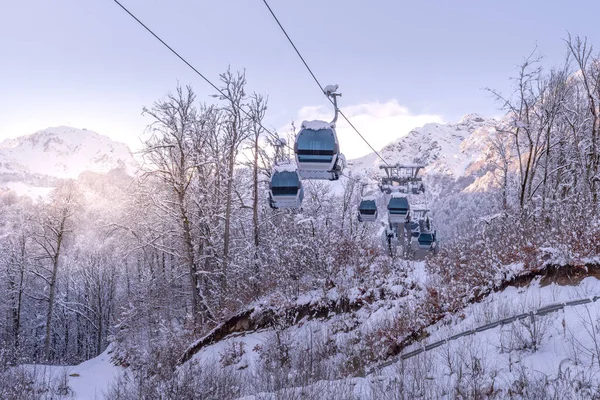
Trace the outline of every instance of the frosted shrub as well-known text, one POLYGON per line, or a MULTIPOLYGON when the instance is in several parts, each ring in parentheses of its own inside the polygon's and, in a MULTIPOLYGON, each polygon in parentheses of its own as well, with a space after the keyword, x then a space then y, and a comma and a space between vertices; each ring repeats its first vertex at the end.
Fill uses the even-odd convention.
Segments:
POLYGON ((261 379, 254 379, 257 386, 255 391, 267 391, 271 392, 279 390, 288 386, 289 376, 291 365, 291 351, 292 342, 289 333, 284 330, 275 330, 265 342, 265 346, 258 346, 252 350, 258 352, 260 361, 256 368, 256 374, 261 379))
POLYGON ((60 376, 54 376, 47 370, 45 366, 39 366, 27 367, 19 366, 17 367, 12 367, 0 373, 0 399, 15 400, 50 400, 60 398, 69 398, 72 394, 71 390, 67 384, 67 374, 65 369, 60 376))
POLYGON ((372 349, 368 347, 368 345, 360 332, 355 331, 348 335, 344 343, 340 347, 340 373, 345 376, 352 376, 363 375, 365 371, 365 367, 369 361, 373 359, 372 349))
POLYGON ((236 341, 234 340, 229 342, 223 351, 219 352, 220 362, 223 367, 236 364, 240 362, 242 358, 245 353, 245 344, 241 341, 236 341))
POLYGON ((497 373, 490 364, 489 360, 490 358, 480 341, 472 337, 465 341, 463 349, 459 354, 459 360, 455 377, 456 378, 454 389, 457 397, 468 398, 482 398, 494 392, 494 380, 497 373))
POLYGON ((598 312, 592 313, 589 306, 584 306, 584 310, 578 313, 580 324, 587 340, 583 341, 577 339, 573 332, 570 333, 570 341, 575 351, 574 352, 577 356, 588 360, 590 367, 596 366, 600 367, 600 316, 598 312))
POLYGON ((8 369, 0 373, 0 399, 32 399, 36 398, 36 392, 40 393, 36 389, 34 374, 22 367, 17 367, 8 369))
POLYGON ((105 398, 120 400, 155 399, 191 399, 218 400, 233 399, 240 396, 242 389, 242 378, 239 372, 226 369, 210 367, 203 369, 191 362, 176 371, 170 379, 159 380, 143 375, 138 371, 130 371, 114 383, 109 390, 105 398))
POLYGON ((509 348, 518 350, 521 349, 528 349, 535 353, 547 337, 550 326, 550 322, 547 316, 537 316, 532 314, 532 315, 515 322, 511 325, 512 337, 513 341, 509 348))

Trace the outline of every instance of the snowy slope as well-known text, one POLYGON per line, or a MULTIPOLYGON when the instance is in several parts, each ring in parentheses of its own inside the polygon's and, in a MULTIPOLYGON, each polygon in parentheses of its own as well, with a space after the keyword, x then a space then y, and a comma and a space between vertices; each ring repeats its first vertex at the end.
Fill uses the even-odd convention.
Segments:
POLYGON ((75 366, 26 365, 21 366, 33 375, 37 385, 41 388, 48 385, 47 389, 51 395, 47 398, 71 398, 81 400, 98 400, 106 398, 107 393, 111 385, 115 385, 117 381, 124 373, 124 369, 114 365, 111 361, 110 348, 98 356, 75 366), (66 385, 63 383, 66 378, 66 385), (68 385, 68 389, 64 388, 68 385))
POLYGON ((0 143, 0 187, 11 189, 19 194, 34 197, 47 193, 54 185, 57 179, 76 178, 84 171, 90 171, 98 173, 105 173, 117 168, 122 169, 132 176, 137 170, 137 165, 131 152, 126 145, 89 130, 61 126, 41 130, 32 134, 12 139, 7 139, 0 143))
MULTIPOLYGON (((431 396, 450 399, 458 390, 473 397, 488 395, 503 398, 520 394, 517 398, 551 398, 596 398, 598 394, 597 377, 600 370, 597 360, 599 354, 597 344, 598 334, 595 330, 600 316, 600 306, 599 301, 570 307, 542 316, 536 316, 463 337, 404 362, 404 368, 431 366, 428 373, 431 377, 431 383, 426 391, 431 396)), ((405 352, 425 346, 429 343, 521 313, 527 313, 545 306, 596 296, 600 293, 600 281, 594 277, 589 277, 576 285, 543 285, 537 279, 527 287, 510 287, 502 292, 491 295, 482 302, 468 306, 450 320, 439 323, 429 328, 430 337, 408 348, 405 352)), ((381 380, 393 381, 401 366, 399 362, 379 372, 381 380)), ((405 384, 416 376, 404 376, 405 384)))
MULTIPOLYGON (((592 303, 571 306, 545 315, 510 323, 453 340, 405 361, 398 361, 380 369, 374 363, 365 376, 349 374, 346 378, 323 378, 307 385, 301 379, 303 371, 291 368, 290 389, 265 390, 246 387, 241 394, 244 400, 290 398, 298 394, 343 393, 348 397, 330 397, 364 399, 441 398, 532 398, 536 393, 538 398, 593 398, 600 393, 596 377, 600 374, 597 325, 600 320, 600 300, 592 303)), ((542 284, 538 278, 525 287, 510 287, 462 310, 427 328, 428 336, 404 349, 401 354, 502 319, 539 309, 545 306, 581 299, 587 299, 600 294, 600 280, 589 276, 576 285, 542 284)), ((379 304, 375 303, 351 317, 337 316, 324 321, 306 320, 279 333, 277 337, 285 340, 292 351, 300 353, 306 351, 309 342, 313 346, 324 346, 323 352, 331 353, 326 370, 335 368, 352 346, 357 347, 365 341, 365 336, 358 342, 352 339, 354 331, 368 331, 380 326, 394 333, 394 316, 400 307, 411 304, 411 295, 403 299, 387 300, 379 304)), ((227 374, 236 374, 237 379, 244 380, 256 373, 261 374, 261 350, 273 345, 275 338, 273 331, 260 331, 230 337, 205 348, 193 358, 200 365, 227 374), (228 363, 228 355, 235 346, 245 349, 241 356, 228 363)))

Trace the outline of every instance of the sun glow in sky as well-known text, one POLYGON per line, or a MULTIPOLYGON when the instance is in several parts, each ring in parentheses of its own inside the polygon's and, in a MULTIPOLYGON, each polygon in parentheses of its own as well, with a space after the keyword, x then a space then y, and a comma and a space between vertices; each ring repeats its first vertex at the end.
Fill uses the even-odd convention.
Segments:
MULTIPOLYGON (((547 68, 561 63, 565 53, 564 40, 569 32, 588 37, 591 43, 600 46, 600 31, 597 27, 600 2, 584 0, 574 7, 558 1, 517 1, 487 2, 478 0, 413 2, 389 0, 366 2, 358 0, 304 1, 270 0, 270 4, 322 84, 340 84, 340 106, 376 149, 427 122, 457 122, 463 114, 500 115, 498 104, 482 89, 489 86, 507 94, 518 63, 537 46, 547 68)), ((175 88, 178 82, 193 85, 200 101, 211 102, 212 89, 138 25, 112 1, 46 0, 22 0, 3 4, 0 25, 0 139, 31 133, 49 126, 65 125, 91 129, 139 149, 139 136, 151 121, 140 111, 175 88)), ((249 90, 269 95, 269 108, 265 124, 284 132, 292 122, 315 118, 332 119, 329 103, 321 93, 260 0, 196 1, 122 0, 123 4, 169 43, 210 79, 217 83, 219 74, 228 68, 246 70, 249 90)), ((342 121, 338 125, 343 152, 351 159, 371 151, 342 121)))

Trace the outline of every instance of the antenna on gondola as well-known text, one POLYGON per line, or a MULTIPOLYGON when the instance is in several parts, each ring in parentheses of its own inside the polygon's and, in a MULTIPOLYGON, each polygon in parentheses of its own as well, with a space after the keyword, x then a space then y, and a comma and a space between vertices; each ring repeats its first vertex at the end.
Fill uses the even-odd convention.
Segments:
POLYGON ((337 91, 339 87, 340 86, 336 84, 334 85, 328 85, 324 88, 324 92, 327 97, 331 98, 334 106, 334 118, 331 123, 336 124, 338 117, 339 113, 339 109, 337 105, 337 97, 342 95, 341 93, 337 93, 337 91))

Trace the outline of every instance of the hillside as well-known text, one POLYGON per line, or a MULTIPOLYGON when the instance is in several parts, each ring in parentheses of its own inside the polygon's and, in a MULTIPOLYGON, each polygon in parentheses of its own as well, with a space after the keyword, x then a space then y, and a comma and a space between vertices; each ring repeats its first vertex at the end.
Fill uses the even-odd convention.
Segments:
MULTIPOLYGON (((208 344, 178 369, 186 381, 180 381, 177 387, 178 393, 206 393, 206 399, 273 400, 287 398, 347 400, 356 399, 457 398, 530 398, 541 395, 545 398, 593 398, 600 388, 594 377, 600 372, 594 327, 600 315, 600 280, 592 276, 565 280, 560 274, 528 278, 527 283, 517 282, 428 326, 394 357, 389 357, 387 362, 376 361, 387 357, 382 352, 389 344, 402 342, 401 327, 418 321, 402 321, 403 309, 420 297, 427 279, 421 270, 415 287, 408 291, 398 291, 399 286, 384 281, 375 292, 356 293, 351 300, 364 302, 359 308, 327 315, 301 317, 294 325, 232 333, 215 343, 208 344)), ((96 358, 76 366, 23 366, 12 371, 10 377, 14 379, 21 374, 35 378, 34 393, 69 393, 79 399, 109 398, 126 393, 134 371, 108 363, 112 353, 108 350, 96 358)), ((315 292, 296 303, 316 306, 341 300, 331 292, 327 300, 315 292)), ((263 311, 255 310, 256 316, 268 309, 263 305, 263 311)))
MULTIPOLYGON (((426 314, 429 279, 422 263, 408 264, 407 277, 383 280, 371 288, 357 288, 341 294, 335 289, 325 293, 307 293, 295 302, 282 304, 280 300, 263 302, 226 329, 230 332, 217 340, 209 334, 202 347, 177 368, 183 374, 195 371, 194 390, 201 391, 210 387, 215 391, 209 398, 277 399, 282 398, 332 399, 479 398, 526 398, 543 393, 545 398, 591 398, 600 388, 593 377, 600 372, 594 327, 600 317, 600 279, 564 266, 564 274, 559 269, 516 279, 506 284, 504 289, 430 321, 423 319, 426 314), (234 386, 228 385, 231 379, 238 383, 234 386), (313 308, 312 313, 299 310, 313 308)), ((597 265, 589 272, 598 273, 597 265)))

